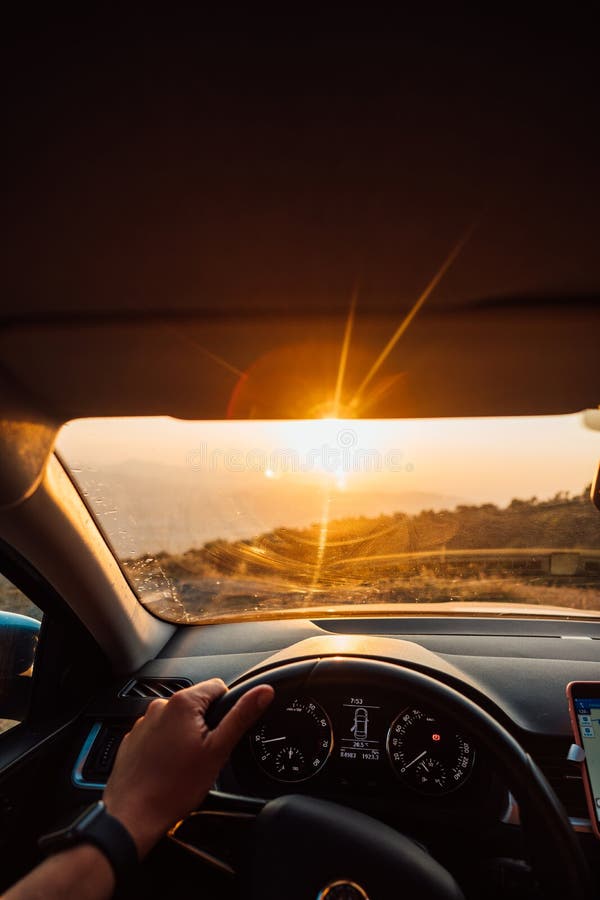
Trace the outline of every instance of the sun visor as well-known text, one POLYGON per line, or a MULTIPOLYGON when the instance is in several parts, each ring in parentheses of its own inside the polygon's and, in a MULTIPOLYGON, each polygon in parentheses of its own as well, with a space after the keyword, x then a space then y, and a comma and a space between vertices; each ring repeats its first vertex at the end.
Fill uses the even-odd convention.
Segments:
POLYGON ((251 418, 271 419, 340 416, 378 418, 496 416, 569 413, 600 404, 600 355, 597 350, 600 319, 596 301, 579 304, 472 304, 461 309, 422 311, 399 336, 407 310, 377 316, 359 312, 350 321, 344 316, 211 316, 175 315, 20 323, 5 326, 0 335, 0 362, 24 395, 35 396, 39 411, 57 421, 89 416, 168 415, 194 419, 251 418))

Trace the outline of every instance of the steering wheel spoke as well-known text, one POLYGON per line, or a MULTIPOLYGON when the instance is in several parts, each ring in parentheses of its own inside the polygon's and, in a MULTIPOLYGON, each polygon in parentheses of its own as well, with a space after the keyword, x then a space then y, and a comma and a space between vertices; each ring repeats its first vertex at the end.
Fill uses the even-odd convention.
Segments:
POLYGON ((243 868, 243 858, 250 839, 250 834, 257 817, 264 806, 264 801, 255 798, 213 790, 208 793, 201 809, 193 812, 170 829, 167 836, 169 840, 196 858, 226 874, 233 876, 243 868))

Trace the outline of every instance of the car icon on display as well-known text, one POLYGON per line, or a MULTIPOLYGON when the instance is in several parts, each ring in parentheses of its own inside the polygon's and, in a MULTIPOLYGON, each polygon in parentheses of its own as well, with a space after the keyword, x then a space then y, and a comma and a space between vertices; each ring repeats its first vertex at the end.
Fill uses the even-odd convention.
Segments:
POLYGON ((354 723, 351 729, 356 740, 365 740, 368 735, 368 710, 362 707, 358 707, 355 711, 354 718, 354 723))

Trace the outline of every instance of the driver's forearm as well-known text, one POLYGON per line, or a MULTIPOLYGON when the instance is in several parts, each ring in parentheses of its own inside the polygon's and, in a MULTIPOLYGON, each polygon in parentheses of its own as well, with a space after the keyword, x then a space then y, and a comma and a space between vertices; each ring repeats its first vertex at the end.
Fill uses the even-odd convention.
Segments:
POLYGON ((63 851, 50 857, 10 889, 2 896, 2 900, 60 900, 109 900, 115 889, 115 880, 113 870, 109 862, 99 849, 89 844, 82 844, 71 849, 63 851))

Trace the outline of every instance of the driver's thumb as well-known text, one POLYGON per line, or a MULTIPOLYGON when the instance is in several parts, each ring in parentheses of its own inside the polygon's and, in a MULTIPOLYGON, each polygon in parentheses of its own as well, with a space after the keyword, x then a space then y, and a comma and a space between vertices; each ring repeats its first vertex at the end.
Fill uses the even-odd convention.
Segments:
POLYGON ((211 734, 211 743, 223 757, 227 757, 246 731, 253 725, 266 709, 274 697, 274 689, 268 685, 259 685, 242 696, 214 730, 211 734))

